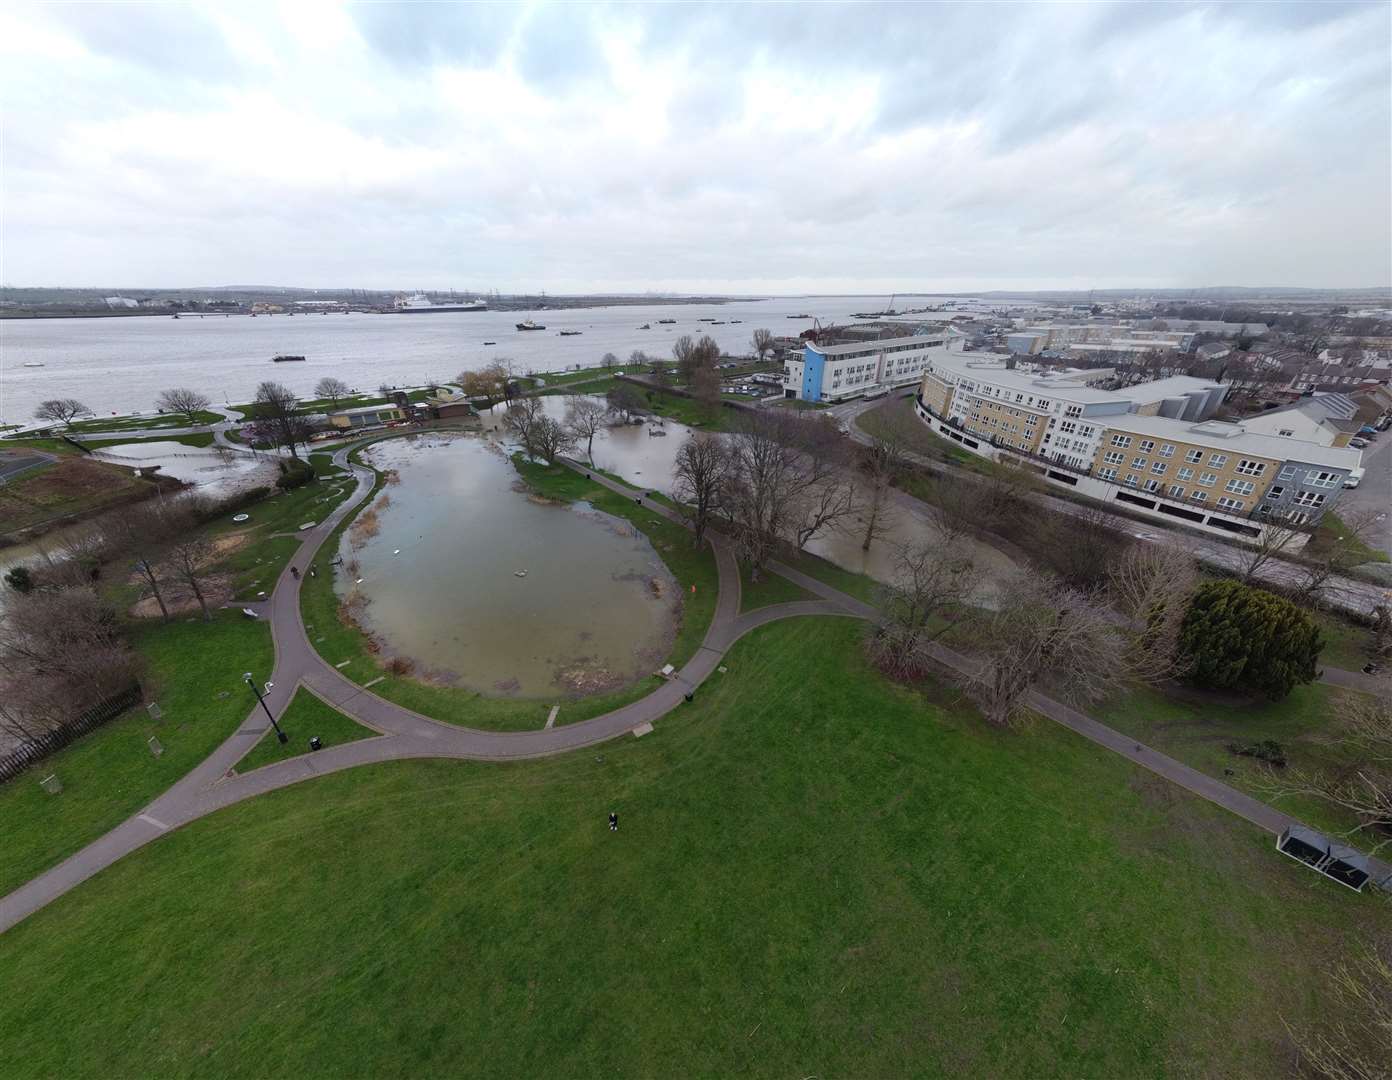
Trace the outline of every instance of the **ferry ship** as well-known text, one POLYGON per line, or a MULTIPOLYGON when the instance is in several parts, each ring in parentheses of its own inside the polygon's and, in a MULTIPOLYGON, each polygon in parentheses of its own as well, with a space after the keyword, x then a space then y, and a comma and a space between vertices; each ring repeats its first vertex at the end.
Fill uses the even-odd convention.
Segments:
POLYGON ((440 303, 431 300, 423 293, 419 292, 409 297, 398 297, 395 302, 394 311, 400 313, 470 312, 487 310, 487 303, 482 300, 456 300, 440 303))

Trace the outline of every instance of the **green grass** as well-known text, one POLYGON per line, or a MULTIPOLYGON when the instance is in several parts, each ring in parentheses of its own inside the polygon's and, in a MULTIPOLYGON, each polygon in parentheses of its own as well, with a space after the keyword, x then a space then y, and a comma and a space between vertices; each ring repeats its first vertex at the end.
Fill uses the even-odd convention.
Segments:
POLYGON ((282 745, 271 728, 235 766, 240 774, 268 764, 309 753, 308 738, 318 736, 326 748, 374 736, 378 734, 346 716, 301 686, 296 692, 290 704, 276 720, 290 741, 282 745))
MULTIPOLYGON (((660 684, 653 676, 613 693, 578 698, 510 699, 486 696, 458 687, 433 685, 385 671, 379 664, 366 636, 339 620, 339 602, 330 573, 322 573, 301 583, 301 612, 314 648, 332 665, 347 661, 340 673, 360 685, 381 678, 371 687, 374 694, 441 721, 490 730, 527 730, 542 727, 552 704, 562 705, 557 724, 573 723, 614 709, 648 694, 660 684)), ((717 572, 710 550, 695 551, 686 531, 561 465, 551 468, 514 461, 521 475, 539 494, 561 501, 587 500, 599 510, 625 518, 646 534, 679 583, 683 597, 683 613, 669 661, 679 667, 696 652, 713 615, 717 596, 717 572)), ((319 562, 326 567, 350 521, 344 521, 320 549, 319 562)))
MULTIPOLYGON (((1339 542, 1340 537, 1347 535, 1348 527, 1337 514, 1331 512, 1324 515, 1319 525, 1304 551, 1303 556, 1319 558, 1339 542)), ((1350 557, 1355 565, 1368 562, 1389 562, 1389 557, 1386 552, 1370 546, 1357 537, 1347 541, 1350 557)))
POLYGON ((214 445, 214 435, 210 431, 180 435, 158 434, 142 438, 127 436, 117 436, 105 439, 82 439, 84 447, 92 450, 110 446, 139 444, 149 442, 175 442, 191 447, 206 448, 214 445))
MULTIPOLYGON (((937 434, 919 419, 913 408, 913 398, 902 398, 889 399, 883 404, 860 414, 854 422, 871 437, 879 437, 892 426, 897 430, 907 433, 907 442, 910 450, 932 460, 947 462, 986 475, 994 468, 993 463, 959 446, 937 434)), ((913 492, 911 487, 904 485, 905 489, 913 492)))
MULTIPOLYGON (((816 555, 807 552, 790 554, 785 551, 778 556, 778 561, 819 581, 867 603, 875 603, 882 585, 867 575, 844 569, 816 555)), ((766 571, 766 575, 772 575, 773 571, 766 571)))
POLYGON ((70 426, 72 431, 96 432, 167 428, 180 428, 194 426, 210 425, 222 422, 225 418, 220 414, 204 410, 195 413, 195 418, 192 423, 183 415, 166 414, 141 417, 114 417, 105 419, 99 418, 77 421, 70 426))
POLYGON ((780 603, 818 599, 817 597, 787 579, 772 573, 765 573, 758 583, 750 581, 749 571, 746 566, 740 566, 741 589, 741 613, 780 603))
POLYGON ((72 455, 81 453, 80 449, 72 444, 60 438, 51 438, 33 437, 31 438, 10 438, 0 439, 0 449, 16 449, 27 448, 60 455, 72 455))
POLYGON ((1353 671, 1359 670, 1368 662, 1373 645, 1373 636, 1371 628, 1351 621, 1332 612, 1316 609, 1308 612, 1318 624, 1325 644, 1319 658, 1321 664, 1353 671))
POLYGON ((1298 1028, 1326 1010, 1320 974, 1389 919, 1385 906, 1324 881, 1274 852, 1268 836, 1055 726, 1001 734, 934 692, 925 697, 887 684, 861 662, 853 623, 826 618, 765 627, 734 647, 727 673, 645 738, 525 763, 397 762, 331 775, 237 805, 161 838, 8 932, 0 980, 0 1028, 11 1077, 459 1075, 524 1076, 1272 1076, 1290 1068, 1283 1020, 1298 1028), (618 835, 604 825, 611 808, 622 816, 618 835))
POLYGON ((274 659, 268 627, 229 611, 219 612, 210 624, 199 620, 141 624, 132 628, 131 639, 147 662, 146 696, 160 704, 164 718, 155 723, 141 707, 109 722, 0 788, 0 814, 5 840, 0 845, 0 896, 76 851, 139 810, 197 764, 237 728, 255 703, 240 676, 247 670, 268 676, 274 659), (61 795, 48 795, 39 788, 38 779, 55 772, 65 786, 61 795), (156 760, 145 744, 150 734, 157 734, 165 750, 156 760))
POLYGON ((676 420, 689 426, 708 430, 727 431, 732 429, 739 415, 738 411, 724 406, 714 411, 698 401, 651 387, 635 387, 639 393, 643 408, 659 416, 676 420))
POLYGON ((1319 800, 1301 797, 1274 797, 1262 788, 1280 775, 1253 758, 1228 752, 1229 743, 1247 745, 1271 738, 1283 745, 1291 769, 1317 771, 1343 769, 1354 762, 1343 749, 1328 741, 1338 731, 1343 693, 1322 683, 1299 686, 1286 698, 1277 702, 1259 701, 1249 705, 1234 704, 1196 692, 1191 699, 1138 687, 1122 698, 1091 709, 1093 717, 1205 773, 1240 788, 1319 829, 1341 833, 1356 826, 1356 819, 1319 800))

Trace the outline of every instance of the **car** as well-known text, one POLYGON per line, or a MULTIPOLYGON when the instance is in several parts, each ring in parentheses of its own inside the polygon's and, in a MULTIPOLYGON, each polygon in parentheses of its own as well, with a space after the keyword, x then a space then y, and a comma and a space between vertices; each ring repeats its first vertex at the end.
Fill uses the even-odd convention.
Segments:
POLYGON ((1363 438, 1354 438, 1349 441, 1348 445, 1353 448, 1361 450, 1367 448, 1369 444, 1367 440, 1363 438))
POLYGON ((1354 488, 1358 487, 1365 474, 1365 469, 1360 467, 1352 470, 1343 482, 1343 488, 1354 488))

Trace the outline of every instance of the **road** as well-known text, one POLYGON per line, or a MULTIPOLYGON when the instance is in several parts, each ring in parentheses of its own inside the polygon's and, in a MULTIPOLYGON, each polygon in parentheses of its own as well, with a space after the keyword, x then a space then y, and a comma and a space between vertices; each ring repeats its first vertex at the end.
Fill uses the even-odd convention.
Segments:
POLYGON ((1392 556, 1392 430, 1384 433, 1363 452, 1363 464, 1365 475, 1358 488, 1345 490, 1339 501, 1339 513, 1347 518, 1343 512, 1345 508, 1376 515, 1366 540, 1368 544, 1392 556))
MULTIPOLYGON (((1123 529, 1139 541, 1179 547, 1203 563, 1229 571, 1243 571, 1250 556, 1249 551, 1195 533, 1170 529, 1160 522, 1140 522, 1128 517, 1119 517, 1123 529)), ((1388 541, 1389 490, 1392 486, 1392 436, 1378 447, 1369 468, 1369 455, 1365 454, 1367 476, 1359 488, 1344 492, 1344 499, 1353 494, 1360 498, 1347 504, 1370 507, 1383 512, 1381 540, 1388 541)), ((1328 581, 1321 598, 1330 606, 1352 615, 1368 616, 1377 605, 1392 602, 1392 588, 1338 575, 1328 581)), ((1255 578, 1273 585, 1295 587, 1305 580, 1307 570, 1299 564, 1273 557, 1256 571, 1255 578)), ((831 407, 828 412, 848 427, 852 438, 865 445, 873 441, 854 421, 863 413, 886 403, 882 400, 854 401, 831 407)), ((1080 517, 1090 513, 1092 508, 1050 495, 1047 491, 1031 496, 1038 504, 1056 512, 1080 517)), ((910 454, 920 464, 974 483, 980 478, 971 471, 940 461, 910 454)))

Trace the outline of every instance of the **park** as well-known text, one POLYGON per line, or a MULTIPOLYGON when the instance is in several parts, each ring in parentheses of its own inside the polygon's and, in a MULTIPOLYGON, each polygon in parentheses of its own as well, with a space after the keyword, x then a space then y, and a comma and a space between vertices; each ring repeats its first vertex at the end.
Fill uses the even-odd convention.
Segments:
MULTIPOLYGON (((974 666, 993 661, 959 616, 979 602, 1010 615, 1009 588, 966 587, 965 568, 918 563, 930 586, 892 588, 816 555, 817 542, 750 545, 735 505, 702 521, 700 468, 630 481, 593 463, 638 435, 647 469, 711 438, 699 433, 652 441, 632 424, 605 430, 596 448, 546 446, 565 413, 553 405, 498 424, 365 433, 307 455, 307 479, 261 502, 196 523, 226 570, 225 606, 133 621, 128 634, 159 716, 133 709, 43 762, 63 792, 41 790, 35 769, 0 787, 9 843, 0 859, 6 951, 1 1028, 16 1075, 160 1072, 244 1075, 425 1071, 927 1073, 1118 1075, 1200 1072, 1258 1076, 1289 1068, 1302 1036, 1331 1024, 1334 1006, 1311 974, 1359 962, 1358 941, 1388 926, 1386 900, 1320 878, 1274 852, 1272 830, 1295 818, 1341 835, 1359 822, 1347 807, 1262 788, 1263 764, 1219 750, 1220 742, 1276 734, 1294 758, 1343 761, 1320 740, 1361 684, 1295 675, 1288 693, 1268 702, 1111 680, 1082 712, 1026 681, 1008 700, 972 691, 974 666), (542 622, 591 611, 553 640, 501 623, 534 585, 542 622), (555 565, 522 554, 534 533, 555 565), (591 624, 600 637, 583 657, 576 637, 591 624)), ((944 490, 933 491, 940 549, 983 543, 944 490)), ((739 441, 738 421, 673 397, 684 418, 739 441)), ((1327 650, 1355 668, 1354 630, 1324 621, 1327 650)), ((906 470, 885 483, 896 499, 926 482, 906 470)), ((845 526, 879 541, 862 508, 845 526)), ((1078 637, 1098 649, 1097 627, 1080 616, 1078 637)), ((104 584, 129 604, 135 588, 124 579, 104 584)), ((881 427, 871 452, 894 452, 881 427)))

